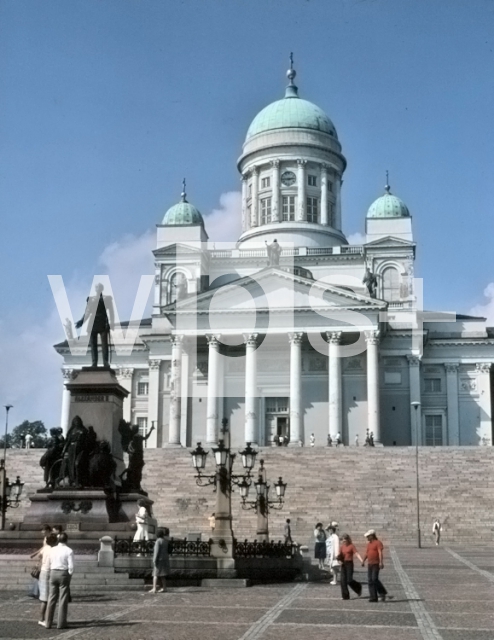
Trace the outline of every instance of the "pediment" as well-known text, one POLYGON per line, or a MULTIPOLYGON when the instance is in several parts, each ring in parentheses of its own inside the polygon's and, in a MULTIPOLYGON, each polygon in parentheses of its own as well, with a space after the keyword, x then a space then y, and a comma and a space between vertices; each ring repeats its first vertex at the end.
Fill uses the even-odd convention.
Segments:
POLYGON ((158 249, 153 250, 154 257, 176 257, 178 254, 181 258, 188 253, 191 254, 201 254, 205 252, 201 249, 187 244, 178 243, 174 243, 158 249))
POLYGON ((398 247, 407 248, 414 247, 416 243, 393 236, 387 236, 382 238, 377 239, 364 244, 364 247, 367 249, 371 248, 398 247))
POLYGON ((379 311, 386 308, 386 303, 352 291, 345 287, 340 287, 320 281, 316 281, 273 267, 269 267, 251 276, 246 276, 222 286, 205 292, 193 299, 188 298, 176 304, 175 309, 177 314, 197 309, 198 312, 210 312, 246 313, 264 310, 277 311, 297 310, 304 311, 321 309, 342 310, 360 310, 379 311))

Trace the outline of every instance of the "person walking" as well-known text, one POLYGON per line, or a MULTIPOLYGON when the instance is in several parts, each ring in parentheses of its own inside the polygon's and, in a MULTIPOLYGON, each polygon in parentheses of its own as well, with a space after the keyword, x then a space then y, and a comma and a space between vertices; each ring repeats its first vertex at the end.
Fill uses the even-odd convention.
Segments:
POLYGON ((50 629, 52 625, 54 616, 55 608, 58 601, 58 615, 57 628, 62 629, 67 628, 67 615, 69 600, 69 590, 71 577, 74 571, 73 552, 67 545, 68 538, 66 533, 60 533, 58 540, 58 544, 51 549, 49 556, 49 567, 50 571, 49 588, 49 595, 45 621, 39 621, 40 625, 50 629))
POLYGON ((354 563, 353 559, 355 555, 362 563, 362 559, 348 534, 343 534, 340 547, 341 565, 341 587, 342 599, 346 600, 350 599, 349 586, 360 598, 362 591, 362 587, 361 583, 355 580, 353 576, 354 570, 354 563))
POLYGON ((211 516, 208 518, 209 522, 209 525, 211 529, 211 533, 213 533, 215 529, 215 520, 216 520, 215 516, 215 512, 213 512, 211 516))
POLYGON ((138 511, 135 516, 137 528, 133 540, 135 542, 149 539, 148 524, 148 513, 145 502, 142 498, 137 501, 138 507, 138 511))
POLYGON ((284 527, 284 538, 285 544, 292 544, 293 542, 291 534, 291 520, 287 518, 284 527))
POLYGON ((441 523, 438 518, 435 518, 434 522, 433 523, 432 530, 435 541, 436 546, 438 546, 440 542, 441 533, 442 527, 441 523))
POLYGON ((315 446, 315 437, 314 433, 311 433, 309 438, 310 446, 313 447, 315 446))
POLYGON ((40 572, 38 580, 39 584, 39 599, 41 603, 40 618, 39 622, 41 623, 45 621, 46 611, 48 602, 49 594, 50 566, 50 556, 52 548, 57 545, 58 541, 57 536, 50 532, 49 526, 48 529, 43 532, 46 533, 43 542, 43 547, 33 556, 38 558, 40 562, 40 572))
POLYGON ((337 584, 341 566, 340 562, 338 558, 340 554, 340 541, 338 536, 336 533, 337 523, 333 522, 325 528, 330 541, 327 545, 328 553, 328 558, 327 563, 331 569, 332 575, 331 585, 335 585, 337 584))
POLYGON ((375 530, 371 529, 364 534, 368 542, 365 556, 362 561, 362 567, 367 559, 368 565, 368 572, 369 602, 378 602, 378 596, 385 602, 387 591, 379 579, 379 573, 383 566, 383 544, 377 537, 375 530))
POLYGON ((314 556, 318 561, 318 568, 323 571, 324 568, 324 561, 326 557, 326 539, 327 537, 321 522, 318 522, 315 526, 314 533, 315 543, 314 556))
POLYGON ((160 593, 166 591, 166 576, 170 573, 169 552, 169 546, 170 542, 169 537, 169 530, 167 527, 158 530, 153 553, 153 587, 149 593, 160 593), (158 588, 160 582, 161 584, 160 588, 158 588))

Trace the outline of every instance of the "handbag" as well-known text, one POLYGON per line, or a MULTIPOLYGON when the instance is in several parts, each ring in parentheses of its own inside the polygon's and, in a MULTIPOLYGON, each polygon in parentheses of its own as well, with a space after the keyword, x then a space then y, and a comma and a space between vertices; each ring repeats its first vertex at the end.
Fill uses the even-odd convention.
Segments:
POLYGON ((341 563, 345 562, 344 561, 344 555, 341 551, 336 557, 336 560, 341 563))
POLYGON ((40 568, 38 565, 34 567, 33 568, 30 573, 31 577, 37 580, 38 578, 39 580, 40 572, 40 568))

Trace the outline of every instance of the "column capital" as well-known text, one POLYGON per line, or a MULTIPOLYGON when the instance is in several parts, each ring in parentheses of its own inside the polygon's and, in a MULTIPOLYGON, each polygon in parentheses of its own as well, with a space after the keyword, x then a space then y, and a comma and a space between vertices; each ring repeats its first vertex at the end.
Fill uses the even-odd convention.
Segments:
POLYGON ((323 162, 320 164, 321 170, 328 172, 327 171, 329 167, 329 165, 327 163, 323 162))
POLYGON ((241 174, 240 179, 242 182, 246 182, 249 178, 249 172, 244 172, 246 173, 241 174))
POLYGON ((117 377, 119 377, 123 379, 131 379, 133 375, 134 371, 134 367, 118 367, 117 372, 117 377))
POLYGON ((411 355, 407 355, 407 359, 410 367, 419 367, 421 363, 421 356, 411 355))
POLYGON ((445 364, 444 362, 444 367, 447 373, 457 373, 457 372, 459 368, 459 363, 447 362, 445 364))
POLYGON ((220 342, 221 334, 206 334, 206 339, 208 343, 208 346, 213 347, 219 347, 220 342))
POLYGON ((258 165, 254 165, 251 169, 251 174, 255 175, 259 175, 259 173, 260 169, 258 165))
POLYGON ((280 161, 279 159, 275 159, 270 161, 270 165, 275 168, 278 168, 280 165, 280 161))
POLYGON ((380 331, 378 330, 374 330, 370 331, 365 331, 365 337, 366 343, 371 345, 375 345, 379 344, 380 338, 380 331))
POLYGON ((72 380, 75 376, 74 375, 75 371, 71 368, 62 368, 61 370, 64 381, 68 381, 72 380))
POLYGON ((492 363, 487 362, 484 362, 480 363, 476 363, 476 372, 479 373, 489 373, 491 370, 492 363))
POLYGON ((327 339, 328 343, 333 344, 339 345, 341 342, 342 337, 342 333, 341 331, 339 332, 326 332, 327 339))
POLYGON ((149 370, 152 371, 159 371, 161 363, 161 360, 159 359, 150 359, 149 362, 149 370))
POLYGON ((294 344, 299 345, 302 343, 304 334, 303 332, 298 332, 296 333, 288 333, 288 337, 290 344, 294 344))
POLYGON ((182 345, 184 339, 184 335, 175 334, 170 336, 170 340, 172 344, 173 347, 182 345))
POLYGON ((300 159, 297 159, 297 163, 298 165, 303 167, 307 165, 307 160, 298 158, 300 159))
POLYGON ((246 346, 257 346, 258 333, 254 333, 250 334, 243 334, 243 339, 246 346))

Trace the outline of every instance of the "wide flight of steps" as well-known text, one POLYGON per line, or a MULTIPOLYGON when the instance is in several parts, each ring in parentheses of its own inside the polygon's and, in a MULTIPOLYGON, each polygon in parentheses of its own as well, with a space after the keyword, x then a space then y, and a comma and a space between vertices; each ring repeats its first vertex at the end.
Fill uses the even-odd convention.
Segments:
MULTIPOLYGON (((144 591, 144 579, 131 579, 127 573, 115 573, 113 568, 98 567, 96 558, 80 557, 76 556, 74 560, 74 573, 71 580, 71 594, 113 591, 121 590, 130 591, 144 591)), ((27 556, 9 555, 0 555, 0 590, 27 590, 32 581, 30 573, 36 562, 27 556)))
MULTIPOLYGON (((272 510, 269 517, 270 537, 275 540, 282 538, 284 519, 291 518, 293 539, 302 544, 312 543, 312 534, 315 523, 321 520, 325 525, 334 519, 340 524, 340 532, 348 532, 362 545, 364 531, 374 527, 384 540, 398 544, 414 544, 416 540, 416 492, 415 447, 344 447, 284 448, 261 448, 257 459, 263 458, 271 485, 281 476, 287 484, 285 507, 280 511, 272 510)), ((422 535, 426 544, 432 544, 432 520, 437 516, 443 524, 443 540, 445 544, 485 544, 494 540, 494 449, 490 447, 420 447, 419 452, 420 501, 422 535)), ((184 449, 146 449, 142 484, 154 501, 154 514, 160 525, 169 527, 173 537, 181 537, 193 532, 208 537, 210 533, 208 518, 215 509, 215 495, 211 486, 199 487, 196 483, 189 450, 184 449)), ((42 474, 38 464, 41 451, 8 450, 7 469, 11 478, 20 475, 26 482, 25 495, 42 486, 42 474)), ((233 528, 237 539, 255 539, 256 515, 253 510, 241 510, 238 489, 232 495, 233 528)), ((7 522, 20 520, 28 504, 25 497, 21 508, 8 511, 7 522)), ((241 465, 237 457, 233 472, 242 473, 241 465)), ((206 472, 213 473, 212 460, 208 460, 206 472)))

